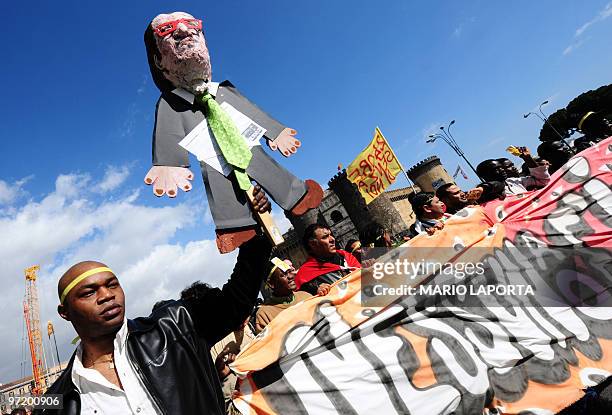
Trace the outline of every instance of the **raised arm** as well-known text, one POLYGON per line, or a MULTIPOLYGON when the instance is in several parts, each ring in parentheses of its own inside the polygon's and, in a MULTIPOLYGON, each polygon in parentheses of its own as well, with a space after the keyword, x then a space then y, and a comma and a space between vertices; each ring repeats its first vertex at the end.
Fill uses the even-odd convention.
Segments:
MULTIPOLYGON (((221 288, 212 288, 202 291, 200 295, 184 298, 197 329, 201 336, 205 338, 209 345, 213 345, 232 331, 236 330, 245 319, 252 311, 259 292, 271 251, 271 245, 268 239, 263 235, 259 235, 240 246, 236 264, 228 282, 221 288)), ((270 211, 271 205, 261 187, 257 184, 254 194, 254 199, 251 203, 254 210, 259 212, 270 211)))
POLYGON ((222 288, 210 288, 203 296, 186 300, 189 310, 198 332, 206 340, 209 345, 213 345, 232 331, 236 330, 245 319, 252 311, 261 286, 265 270, 271 251, 271 245, 265 236, 258 236, 240 246, 236 264, 229 280, 222 288))

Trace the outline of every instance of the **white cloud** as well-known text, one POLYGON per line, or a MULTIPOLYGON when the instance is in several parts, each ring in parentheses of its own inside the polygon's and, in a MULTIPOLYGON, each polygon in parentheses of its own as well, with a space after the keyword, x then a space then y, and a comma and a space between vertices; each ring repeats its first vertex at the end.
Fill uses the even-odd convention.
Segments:
POLYGON ((589 40, 591 38, 587 38, 585 39, 579 39, 575 41, 567 47, 564 50, 562 54, 565 56, 571 53, 580 47, 585 43, 585 41, 589 40))
POLYGON ((610 2, 605 5, 603 9, 598 12, 593 18, 585 23, 577 29, 574 34, 574 39, 572 43, 567 47, 563 50, 562 54, 565 56, 571 53, 577 49, 585 43, 590 38, 581 38, 584 33, 595 24, 605 20, 612 16, 612 2, 610 2))
POLYGON ((288 229, 293 226, 284 214, 281 208, 275 205, 273 208, 271 215, 276 224, 279 228, 282 234, 288 231, 288 229))
MULTIPOLYGON (((87 259, 97 259, 109 265, 118 275, 126 292, 128 317, 148 315, 153 304, 162 299, 177 298, 178 293, 190 283, 198 279, 215 286, 227 281, 237 254, 219 255, 214 240, 175 241, 181 230, 193 225, 202 217, 204 208, 185 202, 162 207, 152 207, 140 203, 139 191, 122 189, 124 196, 101 197, 87 189, 92 182, 90 174, 64 174, 57 177, 54 190, 38 199, 18 204, 0 217, 0 262, 2 290, 0 297, 0 338, 4 339, 0 358, 0 384, 20 377, 21 336, 23 323, 22 303, 25 287, 23 271, 28 266, 41 264, 38 282, 41 325, 45 326, 48 319, 54 323, 61 359, 66 359, 75 348, 69 344, 75 334, 70 324, 60 319, 56 312, 57 297, 56 286, 58 277, 72 264, 87 259)), ((118 189, 122 180, 106 178, 109 191, 118 189)), ((51 359, 49 349, 46 358, 51 359)))
POLYGON ((184 246, 166 244, 157 246, 146 256, 131 265, 122 272, 121 277, 122 284, 126 293, 126 306, 128 314, 132 316, 147 315, 156 301, 173 298, 178 298, 180 291, 195 281, 200 280, 214 286, 220 286, 227 281, 237 256, 237 251, 224 255, 219 254, 215 241, 211 240, 191 241, 184 246))
POLYGON ((117 188, 126 180, 129 175, 129 170, 128 166, 123 166, 119 167, 113 166, 108 166, 105 172, 104 176, 102 180, 95 188, 101 192, 106 192, 111 191, 117 188))
POLYGON ((57 177, 55 184, 55 195, 64 198, 72 198, 77 196, 88 185, 92 178, 87 174, 62 174, 57 177))
POLYGON ((3 180, 0 180, 0 205, 10 205, 17 201, 18 199, 26 193, 23 187, 27 182, 33 178, 33 176, 29 176, 22 179, 16 181, 12 183, 9 183, 3 180))
POLYGON ((612 2, 610 2, 593 18, 587 22, 577 29, 575 33, 575 37, 579 37, 590 27, 594 24, 602 21, 612 16, 612 2))

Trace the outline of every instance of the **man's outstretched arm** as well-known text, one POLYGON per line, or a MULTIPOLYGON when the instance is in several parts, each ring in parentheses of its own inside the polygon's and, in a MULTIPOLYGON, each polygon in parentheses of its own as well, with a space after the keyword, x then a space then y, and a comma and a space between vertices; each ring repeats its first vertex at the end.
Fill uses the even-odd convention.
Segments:
MULTIPOLYGON (((259 292, 271 251, 271 244, 265 236, 259 235, 240 246, 236 264, 228 282, 221 288, 210 288, 202 284, 196 284, 183 292, 181 296, 188 306, 192 318, 200 335, 206 339, 209 345, 212 345, 240 326, 252 311, 259 292)), ((254 210, 258 212, 270 211, 271 205, 261 187, 257 185, 254 192, 254 198, 251 203, 254 210)))
POLYGON ((265 268, 271 252, 271 245, 265 236, 257 236, 240 246, 236 264, 229 280, 222 288, 212 288, 201 290, 193 295, 189 295, 184 299, 190 311, 191 316, 200 335, 205 338, 208 344, 212 345, 239 327, 250 314, 255 304, 261 285, 264 276, 265 268))

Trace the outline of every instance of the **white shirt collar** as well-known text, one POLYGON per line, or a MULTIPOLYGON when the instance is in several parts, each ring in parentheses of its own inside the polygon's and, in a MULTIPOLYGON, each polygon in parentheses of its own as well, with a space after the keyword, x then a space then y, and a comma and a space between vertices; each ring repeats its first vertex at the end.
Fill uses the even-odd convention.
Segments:
MULTIPOLYGON (((85 368, 82 363, 82 359, 83 349, 82 342, 80 342, 77 348, 73 364, 71 376, 74 385, 80 390, 79 386, 80 384, 78 377, 80 377, 99 383, 111 388, 116 389, 116 387, 103 377, 100 373, 93 369, 85 368)), ((127 340, 128 329, 127 326, 127 319, 124 318, 122 325, 115 337, 113 345, 114 345, 113 355, 116 352, 123 353, 127 340)))
POLYGON ((127 320, 125 317, 122 325, 120 329, 117 333, 115 337, 114 344, 114 349, 120 353, 123 353, 127 341, 128 329, 127 324, 127 320))
MULTIPOLYGON (((194 102, 195 96, 194 94, 182 88, 176 88, 171 92, 182 98, 186 101, 190 103, 190 104, 194 102)), ((219 83, 215 82, 210 82, 208 85, 208 91, 214 98, 216 95, 219 87, 219 83)))

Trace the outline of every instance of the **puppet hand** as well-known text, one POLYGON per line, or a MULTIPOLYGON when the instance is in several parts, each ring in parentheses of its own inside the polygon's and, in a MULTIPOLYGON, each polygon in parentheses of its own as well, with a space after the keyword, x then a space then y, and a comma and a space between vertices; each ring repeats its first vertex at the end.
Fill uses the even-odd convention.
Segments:
POLYGON ((274 141, 268 141, 268 146, 274 151, 278 150, 282 154, 287 157, 297 152, 297 148, 301 146, 301 142, 293 136, 297 135, 297 131, 289 128, 285 128, 278 136, 274 141))
POLYGON ((147 174, 144 180, 146 185, 153 185, 153 192, 156 196, 160 197, 166 194, 171 198, 177 197, 177 188, 180 188, 185 191, 189 191, 192 187, 189 181, 193 179, 193 174, 188 168, 167 166, 153 166, 147 174))

